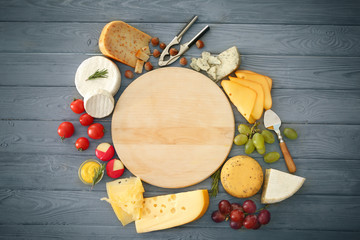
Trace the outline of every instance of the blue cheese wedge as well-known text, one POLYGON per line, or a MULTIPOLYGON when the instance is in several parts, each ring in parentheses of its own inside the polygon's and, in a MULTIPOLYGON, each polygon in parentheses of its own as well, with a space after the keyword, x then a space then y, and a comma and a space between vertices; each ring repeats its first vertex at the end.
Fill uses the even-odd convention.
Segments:
POLYGON ((218 81, 227 76, 233 72, 239 67, 240 63, 240 56, 239 54, 236 46, 234 46, 224 51, 218 55, 218 59, 222 62, 218 65, 216 74, 217 76, 216 80, 218 81))
POLYGON ((190 67, 194 69, 196 71, 200 71, 200 69, 198 65, 197 64, 197 58, 191 58, 191 60, 190 67))
POLYGON ((115 102, 113 97, 112 94, 105 90, 101 89, 97 89, 96 91, 90 92, 85 96, 84 101, 84 106, 87 113, 91 116, 95 118, 103 118, 111 114, 114 108, 114 106, 115 102))
POLYGON ((90 92, 99 89, 103 89, 109 92, 114 96, 120 88, 121 80, 121 74, 116 64, 107 58, 102 56, 95 56, 90 58, 89 58, 82 62, 79 66, 76 72, 75 79, 75 84, 77 89, 80 94, 84 97, 90 92), (106 77, 102 78, 97 78, 89 80, 87 79, 98 70, 100 71, 106 69, 107 71, 106 77))

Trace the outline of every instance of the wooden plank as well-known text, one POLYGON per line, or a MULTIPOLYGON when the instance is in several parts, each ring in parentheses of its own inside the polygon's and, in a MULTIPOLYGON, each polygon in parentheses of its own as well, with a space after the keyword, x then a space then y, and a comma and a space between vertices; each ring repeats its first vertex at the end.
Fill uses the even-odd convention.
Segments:
MULTIPOLYGON (((221 229, 212 227, 198 228, 188 228, 184 226, 166 230, 140 234, 136 234, 134 227, 130 226, 123 227, 119 226, 105 226, 91 225, 87 226, 71 225, 0 225, 0 238, 7 239, 25 239, 29 240, 56 239, 75 239, 80 240, 99 239, 106 240, 114 239, 114 235, 122 239, 138 240, 143 239, 151 240, 168 239, 178 240, 183 239, 204 239, 211 240, 240 238, 245 239, 267 239, 288 240, 286 239, 299 240, 308 239, 308 240, 324 238, 329 240, 344 239, 357 239, 359 231, 343 231, 309 230, 291 230, 279 229, 277 230, 271 229, 271 226, 262 226, 259 230, 254 231, 243 229, 236 231, 230 229, 221 229)), ((224 223, 223 225, 228 225, 224 223)))
MULTIPOLYGON (((84 152, 79 152, 74 149, 74 143, 78 137, 87 136, 87 128, 81 125, 77 122, 73 122, 76 130, 72 137, 61 142, 60 138, 57 133, 57 129, 62 121, 14 121, 0 121, 0 151, 3 153, 35 153, 62 154, 70 153, 74 155, 81 156, 84 152)), ((346 159, 350 160, 355 159, 359 159, 358 152, 358 147, 356 143, 360 141, 360 125, 332 125, 328 124, 324 125, 316 124, 291 124, 284 122, 282 128, 287 127, 293 128, 298 132, 299 138, 296 140, 286 140, 289 149, 295 159, 301 158, 338 159, 346 159)), ((103 138, 98 140, 91 139, 90 149, 95 149, 96 146, 102 142, 111 142, 110 121, 102 121, 106 131, 103 138)), ((234 146, 230 152, 229 156, 239 155, 244 154, 244 146, 234 146)), ((266 144, 267 152, 276 151, 280 151, 277 144, 266 144)), ((260 156, 256 152, 252 156, 260 156)))
MULTIPOLYGON (((360 89, 360 73, 359 69, 360 63, 360 57, 322 57, 300 56, 270 56, 242 55, 241 69, 247 69, 270 76, 273 80, 273 89, 282 88, 309 89, 360 89)), ((22 54, 0 53, 0 72, 2 72, 2 77, 0 85, 13 86, 74 86, 74 78, 76 70, 82 61, 92 56, 85 54, 46 54, 32 54, 30 53, 22 54)), ((122 73, 132 68, 123 64, 116 62, 122 73)), ((185 54, 189 61, 191 57, 199 57, 201 52, 195 53, 195 50, 192 54, 185 54)), ((122 84, 126 86, 132 81, 125 78, 122 74, 122 84)), ((158 66, 158 59, 152 58, 150 60, 155 68, 158 66)), ((178 61, 170 66, 180 66, 178 61)))
POLYGON ((58 1, 54 2, 50 1, 29 1, 13 0, 10 2, 2 1, 0 9, 0 21, 64 21, 91 22, 95 21, 100 22, 105 22, 119 19, 138 22, 152 21, 163 22, 183 22, 195 15, 199 16, 199 22, 244 23, 264 23, 297 24, 334 24, 351 25, 360 24, 359 13, 360 7, 357 1, 327 1, 323 0, 314 2, 310 0, 294 1, 289 2, 285 0, 275 1, 258 0, 254 1, 245 0, 241 1, 231 0, 221 1, 221 3, 217 1, 183 1, 179 2, 175 5, 170 1, 161 1, 161 8, 158 1, 148 2, 144 3, 132 0, 133 1, 120 2, 115 0, 105 1, 58 1))
MULTIPOLYGON (((0 188, 7 189, 49 190, 89 190, 78 178, 78 169, 82 162, 90 158, 96 158, 92 149, 79 156, 71 155, 71 149, 67 155, 37 154, 20 154, 16 153, 0 154, 0 161, 1 165, 0 172, 0 188)), ((305 184, 297 194, 343 195, 359 195, 360 180, 357 175, 360 169, 360 161, 356 160, 306 159, 296 159, 297 167, 296 175, 307 178, 305 184)), ((211 182, 210 178, 202 182, 193 186, 182 189, 168 189, 160 188, 144 183, 144 187, 147 192, 161 192, 165 193, 181 191, 187 191, 204 188, 210 190, 211 182)), ((287 172, 285 164, 282 158, 277 162, 272 164, 268 164, 263 161, 262 157, 257 156, 256 159, 260 164, 264 171, 268 168, 273 168, 287 172)), ((113 180, 105 175, 102 181, 94 187, 94 191, 103 191, 105 188, 105 183, 113 180)), ((126 171, 122 177, 128 177, 133 176, 129 171, 126 171)), ((225 192, 220 183, 219 193, 225 192)))
MULTIPOLYGON (((238 47, 241 54, 264 55, 302 55, 325 56, 360 56, 360 26, 307 25, 235 24, 211 24, 211 31, 203 37, 206 46, 203 50, 207 50, 217 54, 234 45, 238 47)), ((33 22, 0 22, 0 32, 3 37, 0 40, 0 52, 6 53, 99 53, 98 40, 101 31, 106 23, 85 23, 33 22)), ((184 24, 168 23, 129 23, 135 27, 151 35, 159 37, 162 42, 169 43, 175 35, 182 28, 184 24)), ((194 24, 183 38, 184 42, 190 40, 202 28, 204 24, 194 24)), ((199 48, 190 48, 189 53, 199 53, 199 48)))
MULTIPOLYGON (((354 124, 360 123, 360 90, 332 90, 284 89, 272 89, 273 106, 273 110, 278 113, 283 122, 300 123, 309 123, 354 124)), ((77 121, 80 115, 74 114, 69 108, 70 103, 76 98, 82 98, 74 87, 0 87, 0 107, 3 111, 0 119, 16 119, 51 120, 66 120, 77 121)), ((237 109, 232 105, 236 121, 243 121, 243 117, 239 113, 237 109)), ((126 87, 129 81, 125 81, 115 98, 117 100, 126 87)), ((105 119, 111 119, 110 116, 105 119)))
MULTIPOLYGON (((112 210, 111 206, 105 201, 100 201, 100 198, 106 196, 106 192, 84 191, 42 191, 16 190, 6 190, 2 189, 0 192, 0 198, 2 202, 0 209, 2 213, 1 224, 48 225, 92 225, 117 226, 121 228, 118 220, 112 210)), ((291 229, 346 231, 358 230, 358 224, 360 220, 360 210, 357 208, 360 196, 343 196, 296 195, 280 203, 272 205, 268 208, 272 215, 271 223, 263 228, 280 229, 284 230, 291 229), (316 208, 316 214, 310 211, 316 208), (353 221, 345 221, 350 218, 353 221)), ((228 194, 222 193, 215 198, 211 198, 209 208, 205 215, 197 221, 188 224, 183 228, 190 228, 194 230, 200 227, 211 227, 220 229, 225 228, 230 230, 227 223, 219 224, 212 222, 211 217, 211 212, 217 209, 217 204, 220 199, 227 199, 231 202, 238 202, 242 203, 243 201, 229 196, 228 194)), ((253 200, 260 206, 258 197, 254 197, 253 200)), ((135 228, 132 223, 124 228, 135 228)))

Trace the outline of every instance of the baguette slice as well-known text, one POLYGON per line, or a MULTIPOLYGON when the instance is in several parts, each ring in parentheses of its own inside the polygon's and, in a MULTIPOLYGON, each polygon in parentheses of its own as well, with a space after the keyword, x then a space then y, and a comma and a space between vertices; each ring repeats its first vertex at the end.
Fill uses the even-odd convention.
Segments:
POLYGON ((149 44, 151 37, 143 32, 133 27, 122 21, 114 21, 105 25, 101 33, 99 40, 99 46, 100 50, 104 55, 108 57, 116 60, 134 68, 136 64, 137 57, 135 55, 138 50, 149 44))

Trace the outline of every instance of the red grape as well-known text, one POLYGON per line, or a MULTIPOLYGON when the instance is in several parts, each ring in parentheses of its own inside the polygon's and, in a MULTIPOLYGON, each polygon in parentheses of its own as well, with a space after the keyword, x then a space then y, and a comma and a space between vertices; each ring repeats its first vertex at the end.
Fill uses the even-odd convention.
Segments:
POLYGON ((221 222, 225 220, 225 215, 224 215, 218 210, 217 210, 213 212, 211 216, 212 220, 217 223, 221 222))
POLYGON ((230 202, 226 200, 223 200, 219 202, 218 206, 219 210, 222 214, 226 215, 230 214, 231 210, 231 206, 230 202))
POLYGON ((264 225, 269 223, 270 219, 271 219, 271 215, 269 211, 265 209, 264 209, 260 211, 258 215, 258 221, 262 224, 264 225))
POLYGON ((243 225, 242 222, 240 222, 230 221, 230 227, 233 229, 240 229, 242 226, 243 225))
POLYGON ((240 210, 238 209, 234 209, 236 210, 232 210, 230 214, 230 217, 231 221, 236 222, 241 222, 243 221, 245 217, 244 213, 240 210))
POLYGON ((260 228, 261 226, 261 225, 258 220, 257 220, 253 228, 252 229, 256 230, 260 228))
POLYGON ((243 208, 246 213, 255 213, 256 211, 256 204, 251 200, 246 200, 243 204, 243 208))
POLYGON ((244 220, 243 223, 244 227, 248 229, 252 229, 255 225, 257 221, 257 219, 256 215, 247 215, 244 220))
POLYGON ((233 210, 238 209, 243 212, 243 206, 242 208, 241 204, 237 203, 232 203, 231 206, 232 211, 233 210))

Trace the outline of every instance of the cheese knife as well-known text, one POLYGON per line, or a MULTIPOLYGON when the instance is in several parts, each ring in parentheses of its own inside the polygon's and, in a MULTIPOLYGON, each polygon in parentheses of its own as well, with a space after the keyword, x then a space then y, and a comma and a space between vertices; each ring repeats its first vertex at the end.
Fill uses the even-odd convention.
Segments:
POLYGON ((279 140, 279 144, 284 157, 285 162, 289 172, 293 174, 296 170, 296 166, 288 149, 286 144, 283 139, 280 131, 281 121, 279 117, 275 112, 270 109, 266 111, 265 110, 264 119, 264 123, 265 127, 276 132, 277 135, 279 140))

